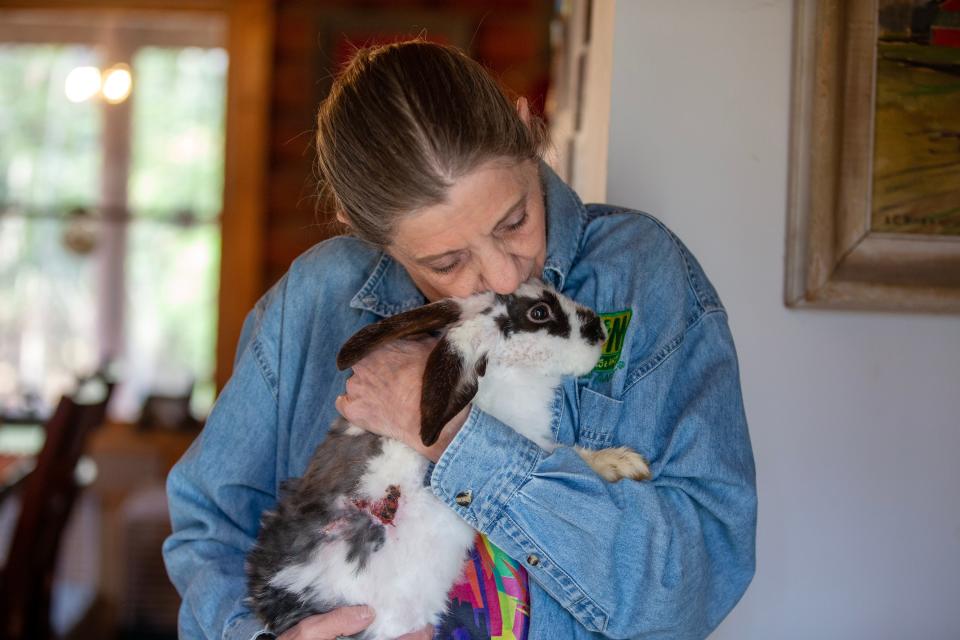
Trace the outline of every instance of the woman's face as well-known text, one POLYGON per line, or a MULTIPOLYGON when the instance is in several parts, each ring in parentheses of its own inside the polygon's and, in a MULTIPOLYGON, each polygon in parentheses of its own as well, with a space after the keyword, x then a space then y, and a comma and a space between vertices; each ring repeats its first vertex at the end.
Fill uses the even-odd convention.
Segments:
POLYGON ((545 260, 546 248, 545 215, 543 198, 537 163, 531 160, 521 162, 491 161, 458 179, 448 191, 446 201, 423 209, 403 219, 397 226, 388 253, 404 267, 422 293, 431 301, 450 296, 465 297, 477 292, 490 290, 503 294, 513 293, 520 284, 532 276, 540 277, 545 260))

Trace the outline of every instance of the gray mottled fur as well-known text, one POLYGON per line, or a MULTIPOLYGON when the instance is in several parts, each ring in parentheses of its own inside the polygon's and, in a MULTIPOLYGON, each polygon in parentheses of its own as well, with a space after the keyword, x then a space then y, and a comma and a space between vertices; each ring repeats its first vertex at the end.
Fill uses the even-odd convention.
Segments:
POLYGON ((382 452, 382 438, 373 434, 346 435, 347 423, 338 417, 324 441, 317 449, 303 477, 284 482, 277 510, 263 514, 260 533, 256 544, 247 557, 247 569, 249 592, 248 606, 266 621, 270 630, 278 635, 310 615, 326 612, 344 603, 332 603, 323 607, 305 603, 298 595, 269 584, 272 577, 288 566, 304 562, 317 547, 335 536, 345 539, 349 545, 349 561, 356 562, 358 570, 364 567, 368 558, 382 546, 385 534, 383 526, 356 509, 342 509, 340 497, 353 495, 370 459, 382 452), (336 520, 340 523, 335 532, 317 534, 336 520))

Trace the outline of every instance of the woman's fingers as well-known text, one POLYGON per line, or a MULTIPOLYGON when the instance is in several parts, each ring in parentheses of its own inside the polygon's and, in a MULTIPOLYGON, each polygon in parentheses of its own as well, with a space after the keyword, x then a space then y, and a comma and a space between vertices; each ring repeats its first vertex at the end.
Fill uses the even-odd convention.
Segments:
POLYGON ((339 636, 349 636, 361 631, 371 624, 374 617, 374 610, 367 606, 350 606, 336 609, 328 613, 311 616, 303 620, 280 636, 277 640, 335 640, 339 636))
POLYGON ((376 434, 404 442, 415 446, 419 443, 421 386, 425 364, 436 339, 415 341, 402 340, 382 346, 369 354, 353 366, 353 374, 347 378, 344 393, 336 399, 335 406, 338 412, 353 425, 376 434))
POLYGON ((396 640, 429 640, 433 639, 434 629, 432 626, 428 626, 420 630, 406 634, 396 640))
MULTIPOLYGON (((339 637, 352 635, 361 631, 370 625, 374 617, 374 612, 372 608, 367 606, 353 606, 339 608, 325 614, 314 615, 304 619, 299 623, 281 635, 277 640, 335 640, 339 637)), ((434 629, 431 625, 402 636, 396 640, 429 640, 433 639, 434 629)))

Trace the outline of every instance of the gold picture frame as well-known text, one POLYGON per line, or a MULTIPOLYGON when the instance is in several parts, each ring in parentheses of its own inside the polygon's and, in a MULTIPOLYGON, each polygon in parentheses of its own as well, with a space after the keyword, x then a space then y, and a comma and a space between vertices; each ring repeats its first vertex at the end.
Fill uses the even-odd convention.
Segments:
POLYGON ((960 234, 925 235, 873 230, 874 157, 879 0, 795 0, 795 18, 792 111, 785 284, 786 306, 960 313, 960 234))

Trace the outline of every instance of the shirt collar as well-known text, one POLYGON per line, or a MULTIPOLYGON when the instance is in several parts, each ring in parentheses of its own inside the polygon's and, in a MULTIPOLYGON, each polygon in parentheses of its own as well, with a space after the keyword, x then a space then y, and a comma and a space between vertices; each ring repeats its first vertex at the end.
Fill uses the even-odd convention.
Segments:
POLYGON ((586 210, 578 195, 545 163, 540 161, 540 174, 544 192, 547 220, 547 255, 544 266, 543 279, 560 291, 579 251, 587 219, 586 210))
MULTIPOLYGON (((562 290, 567 275, 576 257, 586 222, 586 210, 576 193, 560 179, 548 165, 540 161, 540 175, 544 193, 547 222, 547 252, 542 277, 558 290, 562 290)), ((382 317, 387 317, 425 304, 426 300, 402 266, 382 251, 379 259, 368 279, 349 303, 352 308, 366 310, 382 317)))
POLYGON ((373 271, 365 283, 349 303, 352 308, 366 310, 383 317, 388 317, 426 304, 426 299, 417 288, 403 267, 386 253, 382 252, 373 271))

